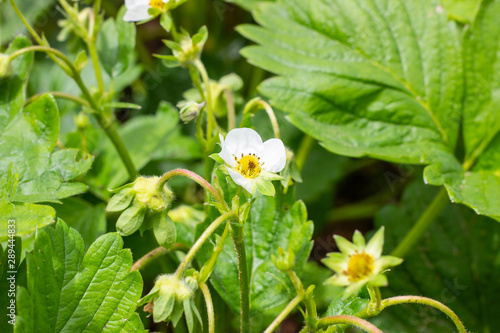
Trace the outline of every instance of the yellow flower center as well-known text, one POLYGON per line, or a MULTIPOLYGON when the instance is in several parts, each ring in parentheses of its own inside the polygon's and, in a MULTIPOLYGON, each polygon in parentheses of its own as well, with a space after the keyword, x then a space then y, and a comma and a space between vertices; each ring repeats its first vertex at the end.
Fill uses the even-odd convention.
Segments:
POLYGON ((355 254, 350 257, 348 264, 347 272, 346 272, 348 276, 350 281, 356 282, 368 277, 373 271, 374 267, 374 260, 372 256, 368 254, 364 253, 355 254))
POLYGON ((259 162, 260 158, 255 156, 255 154, 250 154, 243 157, 243 153, 242 156, 239 160, 235 157, 237 164, 236 168, 239 173, 244 176, 248 178, 257 178, 261 171, 261 167, 264 163, 259 162))
POLYGON ((163 10, 165 7, 165 3, 161 0, 150 0, 150 1, 149 5, 154 8, 156 8, 160 10, 163 10))

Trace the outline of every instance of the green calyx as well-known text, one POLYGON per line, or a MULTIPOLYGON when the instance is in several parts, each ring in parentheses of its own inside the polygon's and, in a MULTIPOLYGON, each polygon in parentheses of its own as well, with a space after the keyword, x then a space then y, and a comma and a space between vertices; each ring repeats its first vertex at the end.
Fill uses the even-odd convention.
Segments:
POLYGON ((271 258, 275 266, 281 271, 285 272, 290 270, 294 268, 295 264, 295 255, 292 249, 290 247, 287 252, 281 247, 279 247, 277 251, 277 256, 273 255, 272 254, 271 258))
POLYGON ((160 212, 166 210, 170 205, 173 199, 173 193, 166 184, 161 185, 163 186, 158 186, 158 182, 160 179, 160 177, 138 177, 134 183, 131 189, 135 194, 135 201, 141 205, 153 211, 160 212))
POLYGON ((185 315, 189 331, 192 332, 194 326, 193 313, 194 313, 202 325, 201 317, 194 303, 194 285, 173 275, 160 275, 157 279, 153 288, 149 294, 139 301, 139 305, 147 303, 144 308, 145 311, 152 313, 154 322, 160 322, 164 321, 169 322, 176 326, 183 314, 185 315))

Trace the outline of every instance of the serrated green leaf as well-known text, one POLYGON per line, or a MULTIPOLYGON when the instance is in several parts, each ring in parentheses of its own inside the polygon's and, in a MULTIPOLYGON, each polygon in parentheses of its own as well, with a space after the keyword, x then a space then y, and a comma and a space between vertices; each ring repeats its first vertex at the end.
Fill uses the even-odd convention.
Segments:
MULTIPOLYGON (((27 289, 20 288, 17 296, 18 308, 18 320, 16 324, 16 332, 33 332, 33 326, 39 332, 115 332, 123 330, 127 325, 127 319, 135 316, 134 312, 142 290, 142 280, 139 272, 130 272, 132 257, 130 250, 122 250, 123 242, 119 234, 111 233, 102 236, 94 242, 84 256, 84 246, 82 238, 74 229, 68 228, 64 222, 59 221, 55 228, 45 228, 37 233, 34 251, 27 255, 29 283, 27 289)), ((135 325, 140 325, 135 318, 135 325)))
POLYGON ((484 1, 474 23, 464 35, 462 58, 457 26, 448 20, 448 15, 440 4, 433 0, 417 2, 393 0, 365 0, 350 2, 319 0, 306 1, 290 0, 272 4, 261 4, 254 12, 255 19, 262 27, 249 25, 239 26, 239 32, 260 45, 245 48, 242 52, 252 63, 279 75, 263 83, 260 88, 262 93, 270 97, 274 105, 288 113, 291 123, 318 140, 326 149, 339 154, 356 157, 368 156, 392 162, 429 165, 425 172, 425 181, 435 185, 445 185, 452 200, 466 204, 480 213, 500 219, 500 208, 496 203, 500 195, 500 118, 495 107, 499 104, 500 61, 496 55, 500 45, 500 29, 497 22, 500 12, 500 3, 494 0, 484 1), (456 145, 465 147, 465 162, 454 156, 456 145), (459 127, 463 123, 464 143, 458 143, 459 127), (465 84, 465 103, 462 102, 465 84))
MULTIPOLYGON (((448 204, 421 239, 405 257, 404 263, 388 272, 389 287, 381 289, 383 298, 395 295, 420 295, 436 299, 452 309, 462 321, 468 332, 484 332, 500 326, 500 319, 495 310, 500 306, 499 298, 500 288, 495 279, 500 273, 500 266, 498 254, 500 250, 500 225, 461 206, 448 204)), ((413 225, 416 220, 435 197, 437 189, 415 183, 409 186, 403 195, 401 204, 385 206, 375 218, 376 229, 384 224, 386 232, 384 252, 388 253, 397 246, 413 225)), ((450 332, 456 329, 451 321, 445 316, 424 306, 418 305, 401 305, 384 310, 376 323, 379 328, 385 332, 450 332)))
POLYGON ((20 279, 22 273, 20 264, 21 264, 22 245, 21 238, 14 238, 12 241, 7 243, 4 250, 0 244, 0 290, 4 291, 0 295, 0 305, 5 311, 5 315, 0 318, 0 331, 4 333, 9 333, 13 332, 13 327, 12 323, 16 313, 16 304, 12 304, 13 300, 15 303, 15 297, 16 287, 22 285, 20 279))

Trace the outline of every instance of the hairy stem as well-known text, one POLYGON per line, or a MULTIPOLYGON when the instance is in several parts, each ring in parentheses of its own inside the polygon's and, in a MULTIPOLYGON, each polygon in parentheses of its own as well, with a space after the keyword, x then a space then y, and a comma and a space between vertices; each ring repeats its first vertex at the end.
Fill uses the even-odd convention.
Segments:
POLYGON ((434 199, 408 233, 392 253, 391 255, 402 258, 410 251, 432 223, 435 219, 449 202, 448 196, 445 188, 441 188, 441 189, 434 199))
POLYGON ((208 323, 208 332, 211 333, 215 333, 215 316, 212 298, 211 297, 210 291, 206 283, 202 282, 201 284, 200 282, 200 289, 201 289, 204 296, 207 309, 208 323))
POLYGON ((189 170, 183 169, 175 169, 168 172, 163 175, 158 182, 158 187, 161 187, 167 182, 171 179, 177 176, 183 176, 191 179, 197 183, 213 196, 213 198, 229 211, 229 208, 223 198, 220 197, 218 193, 209 182, 202 177, 195 173, 189 170))
POLYGON ((244 240, 244 228, 242 225, 238 225, 231 228, 231 233, 235 247, 235 250, 237 254, 238 264, 239 277, 240 295, 240 322, 240 333, 246 333, 250 332, 250 310, 249 293, 248 270, 246 258, 246 254, 244 240))
POLYGON ((193 259, 197 252, 204 243, 220 225, 230 219, 235 217, 233 213, 225 213, 217 218, 214 222, 211 223, 191 248, 181 263, 178 267, 175 273, 176 277, 181 278, 187 268, 189 264, 193 259))
POLYGON ((383 300, 381 305, 382 309, 391 306, 401 304, 416 303, 430 306, 439 310, 448 316, 453 322, 460 333, 466 333, 466 330, 463 324, 456 314, 449 308, 443 304, 435 300, 426 297, 416 296, 396 296, 398 297, 393 297, 383 300))
POLYGON ((145 255, 135 262, 131 268, 131 271, 140 270, 144 268, 159 257, 167 253, 177 251, 182 251, 186 252, 190 249, 185 245, 180 243, 176 243, 170 249, 162 248, 164 247, 159 247, 151 251, 145 255))
POLYGON ((212 100, 213 98, 210 85, 208 74, 204 65, 200 60, 194 61, 194 65, 199 72, 202 78, 203 82, 205 86, 205 99, 207 103, 207 108, 208 112, 207 117, 207 131, 206 135, 207 145, 210 144, 212 138, 214 125, 213 118, 214 117, 213 110, 213 104, 212 100))
POLYGON ((321 319, 317 321, 318 328, 326 327, 333 325, 345 324, 355 326, 364 330, 370 333, 382 333, 382 331, 375 326, 369 322, 363 319, 353 316, 343 315, 334 316, 326 317, 321 319))
POLYGON ((274 320, 267 328, 264 332, 265 333, 271 333, 275 331, 283 320, 297 307, 302 300, 303 296, 299 295, 298 295, 293 299, 292 299, 288 305, 283 310, 274 320))

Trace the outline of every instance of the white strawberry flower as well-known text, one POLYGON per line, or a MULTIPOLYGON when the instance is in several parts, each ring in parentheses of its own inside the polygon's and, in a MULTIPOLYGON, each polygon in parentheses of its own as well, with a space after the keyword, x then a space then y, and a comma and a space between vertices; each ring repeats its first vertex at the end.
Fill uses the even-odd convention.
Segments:
POLYGON ((220 143, 222 150, 218 155, 222 159, 229 174, 235 183, 241 186, 251 194, 255 194, 257 190, 265 195, 274 195, 275 191, 273 186, 270 180, 278 180, 282 178, 275 173, 282 171, 286 163, 286 151, 283 142, 279 139, 274 138, 263 142, 261 138, 257 132, 249 128, 241 128, 231 130, 224 139, 220 134, 220 143))
POLYGON ((125 0, 125 5, 127 9, 123 19, 125 21, 133 21, 135 22, 148 20, 153 17, 150 13, 150 9, 153 8, 159 11, 165 11, 166 4, 171 0, 125 0))

